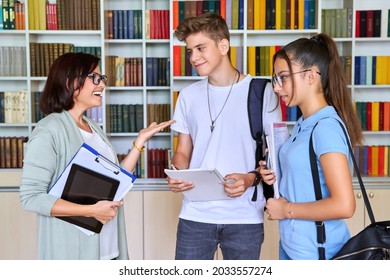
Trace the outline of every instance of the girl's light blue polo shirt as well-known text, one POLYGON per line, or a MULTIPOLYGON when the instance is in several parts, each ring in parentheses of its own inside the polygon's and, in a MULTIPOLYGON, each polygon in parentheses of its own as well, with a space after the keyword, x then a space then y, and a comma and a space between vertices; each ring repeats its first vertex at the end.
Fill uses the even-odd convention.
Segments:
MULTIPOLYGON (((296 123, 293 129, 291 136, 283 145, 280 150, 279 157, 282 176, 280 182, 280 194, 288 200, 294 203, 307 202, 311 202, 316 200, 310 166, 309 149, 309 140, 311 132, 315 124, 320 121, 316 127, 313 134, 313 146, 316 154, 322 194, 323 198, 329 197, 329 191, 326 185, 323 172, 318 158, 323 154, 330 152, 337 152, 345 154, 350 159, 347 141, 339 124, 335 119, 341 120, 332 106, 327 106, 304 120, 302 116, 296 123)), ((280 220, 280 231, 281 245, 288 255, 293 259, 319 259, 318 253, 317 232, 315 222, 313 221, 293 219, 280 220)), ((333 256, 349 238, 350 234, 348 228, 343 220, 330 220, 325 222, 326 237, 325 250, 327 259, 333 256)))

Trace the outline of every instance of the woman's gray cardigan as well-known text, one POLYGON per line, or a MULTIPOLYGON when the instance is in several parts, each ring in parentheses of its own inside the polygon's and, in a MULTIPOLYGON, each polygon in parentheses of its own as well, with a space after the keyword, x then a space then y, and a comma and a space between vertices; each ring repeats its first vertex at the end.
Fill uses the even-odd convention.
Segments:
MULTIPOLYGON (((91 260, 100 258, 99 245, 99 234, 89 236, 82 232, 73 225, 62 220, 50 216, 52 207, 58 198, 48 194, 48 190, 54 183, 83 143, 83 139, 78 127, 75 122, 66 110, 61 113, 53 113, 41 120, 34 129, 26 146, 23 170, 20 188, 20 200, 24 209, 38 214, 39 229, 38 238, 38 259, 87 259, 91 260)), ((128 259, 124 214, 124 207, 121 206, 118 213, 118 225, 119 259, 128 259)), ((93 130, 97 132, 108 145, 113 148, 98 124, 89 119, 84 117, 93 130)))

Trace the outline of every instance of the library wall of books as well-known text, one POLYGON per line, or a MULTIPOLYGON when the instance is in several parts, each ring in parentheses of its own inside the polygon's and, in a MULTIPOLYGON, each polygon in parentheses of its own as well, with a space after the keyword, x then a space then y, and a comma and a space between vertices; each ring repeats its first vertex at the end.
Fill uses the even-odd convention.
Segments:
MULTIPOLYGON (((132 1, 110 0, 91 0, 85 1, 67 0, 1 0, 0 16, 0 169, 17 169, 22 167, 23 146, 37 123, 44 116, 40 111, 38 105, 48 70, 53 60, 64 52, 75 51, 87 52, 101 57, 101 67, 110 80, 105 92, 103 107, 87 111, 87 115, 99 123, 110 137, 120 157, 128 152, 136 132, 153 121, 161 122, 170 118, 181 88, 201 78, 191 66, 186 58, 185 45, 172 36, 174 29, 182 19, 206 12, 216 12, 225 18, 231 31, 231 47, 230 56, 233 63, 242 73, 260 77, 270 77, 272 73, 272 55, 283 45, 299 37, 309 37, 319 32, 325 32, 331 35, 338 45, 353 99, 364 129, 365 141, 364 146, 357 148, 356 153, 363 176, 375 177, 389 177, 390 115, 390 71, 386 71, 390 64, 390 5, 389 1, 349 0, 220 0, 216 1, 136 0, 132 1)), ((163 169, 168 166, 171 151, 175 148, 176 137, 168 128, 148 142, 148 152, 143 155, 136 170, 137 178, 164 178, 163 169)), ((291 124, 300 116, 295 107, 287 108, 282 106, 284 120, 291 124)))

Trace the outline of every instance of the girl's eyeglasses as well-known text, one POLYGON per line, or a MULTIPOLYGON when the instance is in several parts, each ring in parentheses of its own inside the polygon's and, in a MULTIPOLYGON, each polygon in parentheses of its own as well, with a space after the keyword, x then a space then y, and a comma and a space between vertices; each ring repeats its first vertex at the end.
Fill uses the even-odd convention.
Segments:
POLYGON ((96 73, 91 73, 86 76, 93 79, 92 80, 95 85, 99 85, 101 81, 106 85, 108 80, 107 76, 105 75, 100 75, 96 73))
MULTIPOLYGON (((311 69, 307 69, 305 70, 293 73, 286 75, 277 76, 279 75, 273 75, 271 81, 272 81, 272 85, 274 88, 277 83, 279 87, 283 87, 283 83, 285 79, 292 76, 293 75, 301 73, 303 73, 313 70, 311 69)), ((320 75, 321 75, 321 73, 317 71, 315 72, 320 75)))

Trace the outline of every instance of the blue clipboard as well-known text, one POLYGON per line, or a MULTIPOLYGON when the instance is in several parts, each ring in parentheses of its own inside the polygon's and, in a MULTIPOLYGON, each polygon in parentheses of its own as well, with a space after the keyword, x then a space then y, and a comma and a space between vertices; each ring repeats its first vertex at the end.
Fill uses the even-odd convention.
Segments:
MULTIPOLYGON (((112 200, 117 201, 122 199, 133 186, 136 177, 116 164, 106 158, 90 146, 84 143, 79 149, 54 184, 49 190, 48 194, 81 204, 93 204, 100 200, 112 200)), ((57 217, 74 224, 87 234, 99 233, 103 225, 94 218, 81 217, 76 216, 72 217, 57 217)))

